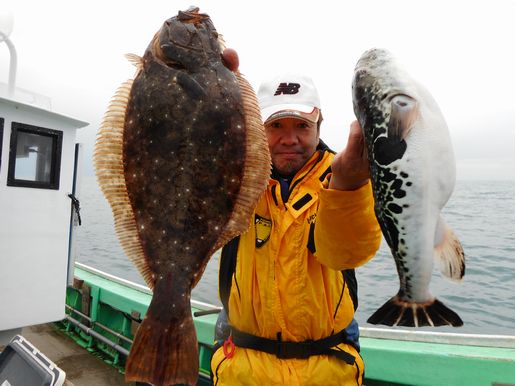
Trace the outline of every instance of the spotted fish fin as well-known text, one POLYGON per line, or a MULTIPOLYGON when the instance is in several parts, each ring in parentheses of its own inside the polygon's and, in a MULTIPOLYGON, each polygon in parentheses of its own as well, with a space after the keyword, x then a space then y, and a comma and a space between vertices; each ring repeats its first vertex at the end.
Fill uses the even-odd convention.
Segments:
POLYGON ((465 273, 465 255, 461 244, 454 232, 449 228, 441 216, 440 217, 436 228, 435 237, 435 244, 434 255, 439 264, 441 272, 447 277, 455 281, 460 281, 463 277, 465 273))
POLYGON ((409 133, 414 123, 417 119, 419 115, 419 107, 416 100, 406 95, 395 95, 390 102, 391 106, 391 115, 388 124, 388 138, 391 139, 398 140, 405 139, 409 133))
POLYGON ((267 141, 256 95, 252 87, 239 71, 235 71, 235 75, 239 83, 243 102, 246 130, 246 153, 244 171, 240 188, 231 217, 211 251, 211 254, 223 246, 228 242, 238 235, 248 230, 250 224, 249 220, 261 195, 267 187, 271 171, 271 160, 267 141))
POLYGON ((133 80, 128 80, 120 86, 111 101, 97 133, 93 158, 97 179, 100 187, 111 207, 113 212, 115 230, 121 245, 128 258, 134 263, 149 287, 153 289, 153 279, 142 249, 132 208, 129 199, 125 183, 123 160, 123 137, 126 109, 133 80))

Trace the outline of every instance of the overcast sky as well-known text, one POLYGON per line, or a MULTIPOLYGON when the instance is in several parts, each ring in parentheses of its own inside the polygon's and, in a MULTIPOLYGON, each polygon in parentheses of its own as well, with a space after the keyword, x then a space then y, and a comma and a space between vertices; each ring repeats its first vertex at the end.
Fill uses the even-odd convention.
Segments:
MULTIPOLYGON (((322 137, 334 150, 341 150, 346 144, 349 124, 354 118, 351 97, 351 82, 355 63, 364 51, 373 47, 385 48, 394 53, 409 71, 428 88, 440 105, 448 124, 457 159, 458 179, 515 179, 515 22, 515 0, 461 1, 308 1, 173 1, 73 1, 1 0, 0 13, 7 9, 14 14, 14 28, 10 38, 18 52, 17 86, 51 97, 53 111, 89 122, 90 126, 80 131, 79 140, 85 144, 86 172, 92 173, 90 157, 96 132, 111 97, 120 83, 133 76, 134 68, 124 57, 127 52, 142 55, 150 40, 165 20, 193 4, 209 15, 229 46, 239 51, 241 71, 256 89, 263 78, 285 71, 306 73, 312 77, 319 88, 325 120, 322 129, 322 137)), ((9 52, 5 44, 0 43, 0 82, 8 82, 9 52)))

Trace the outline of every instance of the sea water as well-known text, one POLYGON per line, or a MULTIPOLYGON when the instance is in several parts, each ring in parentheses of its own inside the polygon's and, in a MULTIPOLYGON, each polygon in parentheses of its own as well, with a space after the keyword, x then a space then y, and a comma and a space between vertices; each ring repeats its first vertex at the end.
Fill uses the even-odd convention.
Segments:
MULTIPOLYGON (((515 334, 515 181, 457 181, 454 193, 442 213, 447 224, 451 227, 462 243, 466 256, 466 272, 462 281, 457 283, 446 279, 435 266, 430 287, 432 294, 460 315, 465 325, 458 329, 450 327, 438 327, 438 331, 485 334, 515 334)), ((80 195, 82 225, 76 231, 76 260, 106 272, 145 285, 142 278, 122 250, 115 234, 111 209, 102 194, 94 177, 82 177, 80 195)), ((359 306, 356 317, 361 326, 371 326, 365 322, 372 313, 398 291, 399 283, 394 261, 384 239, 380 249, 370 262, 356 270, 359 286, 359 306)), ((213 304, 221 305, 218 295, 218 252, 211 259, 200 282, 193 291, 192 298, 213 304)))

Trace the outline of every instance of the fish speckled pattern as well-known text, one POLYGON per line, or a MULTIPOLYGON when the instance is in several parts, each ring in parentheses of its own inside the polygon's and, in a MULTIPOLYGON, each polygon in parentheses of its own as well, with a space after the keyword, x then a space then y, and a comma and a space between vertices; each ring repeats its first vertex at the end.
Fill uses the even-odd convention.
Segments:
POLYGON ((459 326, 463 324, 459 316, 432 296, 429 290, 434 257, 440 262, 442 272, 454 281, 463 278, 465 266, 463 250, 459 241, 439 214, 453 192, 455 180, 455 161, 446 123, 433 97, 402 68, 388 51, 374 48, 364 53, 357 63, 353 81, 353 98, 354 110, 364 133, 375 202, 375 213, 395 261, 400 282, 399 292, 369 318, 368 322, 375 324, 410 326, 429 326, 448 325, 459 326))
POLYGON ((222 43, 209 16, 193 8, 166 21, 150 43, 142 58, 133 55, 129 58, 138 66, 135 78, 122 85, 113 99, 98 134, 95 152, 95 166, 100 185, 113 210, 116 230, 124 250, 137 267, 153 292, 152 301, 135 337, 126 366, 126 380, 148 382, 156 385, 195 384, 198 376, 198 351, 190 304, 191 290, 199 280, 211 255, 231 239, 248 229, 255 204, 267 185, 270 173, 270 157, 256 97, 252 89, 237 70, 237 63, 231 57, 222 59, 222 43))

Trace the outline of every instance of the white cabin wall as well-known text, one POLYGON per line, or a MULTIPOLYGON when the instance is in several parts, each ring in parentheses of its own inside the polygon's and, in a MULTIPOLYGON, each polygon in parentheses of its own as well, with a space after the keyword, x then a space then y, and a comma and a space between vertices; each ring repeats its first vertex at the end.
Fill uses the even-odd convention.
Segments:
POLYGON ((2 156, 0 175, 0 330, 3 330, 58 320, 64 317, 68 258, 71 200, 67 195, 72 192, 74 152, 78 123, 84 123, 43 110, 22 106, 14 106, 0 104, 0 117, 4 118, 4 130, 2 156), (59 190, 7 186, 11 125, 13 121, 63 132, 59 190))

